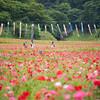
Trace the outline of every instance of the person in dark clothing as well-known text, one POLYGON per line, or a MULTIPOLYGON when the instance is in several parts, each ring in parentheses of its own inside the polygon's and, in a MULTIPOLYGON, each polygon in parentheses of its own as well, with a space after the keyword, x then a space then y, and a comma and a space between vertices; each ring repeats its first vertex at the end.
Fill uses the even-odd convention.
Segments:
POLYGON ((35 43, 34 45, 32 41, 31 43, 31 47, 34 48, 35 47, 35 43))
POLYGON ((43 55, 42 50, 39 50, 39 52, 43 57, 44 55, 44 53, 43 55))
POLYGON ((55 47, 53 40, 52 42, 52 47, 55 47))
POLYGON ((27 44, 26 40, 24 44, 23 42, 23 45, 26 49, 27 47, 26 42, 27 44))

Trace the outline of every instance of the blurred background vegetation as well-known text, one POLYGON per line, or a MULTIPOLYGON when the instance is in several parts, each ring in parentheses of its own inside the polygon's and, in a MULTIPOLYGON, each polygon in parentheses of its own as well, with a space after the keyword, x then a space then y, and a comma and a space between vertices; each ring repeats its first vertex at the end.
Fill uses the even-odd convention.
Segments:
MULTIPOLYGON (((64 23, 68 32, 70 30, 69 23, 70 22, 71 22, 73 30, 75 30, 75 24, 77 24, 79 29, 79 34, 81 34, 81 22, 83 23, 84 27, 84 36, 83 35, 80 37, 84 37, 90 35, 89 34, 88 26, 86 25, 90 24, 92 31, 93 34, 94 32, 94 36, 91 37, 96 39, 93 40, 97 39, 95 33, 93 24, 94 26, 94 23, 97 27, 98 35, 98 39, 100 35, 100 0, 0 0, 0 24, 2 23, 4 24, 3 31, 1 37, 6 37, 6 32, 7 22, 9 22, 9 33, 8 37, 20 38, 19 37, 19 25, 21 21, 22 23, 22 38, 25 38, 30 39, 31 31, 31 25, 34 24, 34 30, 35 36, 34 34, 34 39, 47 39, 67 40, 71 38, 73 36, 74 38, 75 34, 74 36, 70 31, 68 36, 65 36, 64 33, 63 25, 64 23), (62 39, 59 35, 59 34, 57 26, 58 23, 61 29, 61 34, 62 34, 64 38, 62 39), (15 22, 16 26, 16 33, 17 34, 13 35, 13 22, 15 22), (39 37, 37 25, 40 24, 41 29, 42 33, 39 37), (26 22, 28 24, 27 37, 25 37, 25 26, 26 22), (54 28, 54 35, 52 34, 51 29, 51 24, 53 24, 54 28), (45 35, 45 25, 47 25, 47 31, 48 31, 45 35)), ((78 33, 73 32, 76 34, 78 33)), ((78 38, 76 40, 80 38, 76 37, 78 38)), ((85 39, 81 38, 82 39, 84 40, 85 39)), ((71 40, 73 40, 72 38, 71 40)))

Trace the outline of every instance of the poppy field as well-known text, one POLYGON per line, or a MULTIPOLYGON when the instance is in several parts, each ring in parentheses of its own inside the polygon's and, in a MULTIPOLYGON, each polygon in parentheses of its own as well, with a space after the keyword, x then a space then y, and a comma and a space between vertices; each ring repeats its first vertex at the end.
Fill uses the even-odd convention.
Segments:
POLYGON ((31 49, 31 45, 30 40, 18 39, 4 39, 0 38, 0 100, 100 100, 100 42, 98 41, 54 41, 55 47, 51 47, 51 41, 34 40, 35 47, 31 49), (23 44, 26 40, 27 42, 27 48, 24 47, 23 44), (42 50, 42 54, 40 54, 39 50, 42 50))

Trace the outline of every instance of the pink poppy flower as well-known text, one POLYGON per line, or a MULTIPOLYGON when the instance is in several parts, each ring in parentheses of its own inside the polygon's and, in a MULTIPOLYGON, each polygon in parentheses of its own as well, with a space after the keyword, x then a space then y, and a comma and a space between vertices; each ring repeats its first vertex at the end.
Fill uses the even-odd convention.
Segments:
POLYGON ((12 74, 16 74, 16 71, 12 71, 12 74))
POLYGON ((22 79, 23 83, 27 82, 26 81, 26 77, 24 75, 22 79))
POLYGON ((9 90, 11 88, 9 87, 5 87, 6 90, 9 90))
POLYGON ((66 94, 64 100, 70 100, 71 96, 70 94, 66 94))
POLYGON ((11 85, 14 86, 15 84, 15 82, 12 82, 11 85))
POLYGON ((56 91, 49 91, 49 94, 54 95, 56 94, 56 91))
POLYGON ((71 84, 69 84, 66 90, 67 92, 67 90, 72 91, 74 90, 71 84))
POLYGON ((68 78, 65 78, 65 81, 68 81, 68 78))
POLYGON ((85 95, 88 96, 92 96, 91 92, 86 92, 85 95))
POLYGON ((62 76, 67 76, 67 74, 65 73, 63 73, 62 76))
POLYGON ((81 91, 77 91, 79 92, 76 92, 73 96, 75 100, 82 100, 85 96, 85 92, 81 91))
POLYGON ((14 97, 10 97, 9 100, 16 100, 16 98, 14 97))
POLYGON ((47 88, 42 88, 41 90, 42 92, 47 90, 45 89, 47 88))
POLYGON ((48 98, 51 97, 52 94, 48 93, 44 96, 48 98))
POLYGON ((45 98, 44 100, 50 100, 46 98, 45 98))

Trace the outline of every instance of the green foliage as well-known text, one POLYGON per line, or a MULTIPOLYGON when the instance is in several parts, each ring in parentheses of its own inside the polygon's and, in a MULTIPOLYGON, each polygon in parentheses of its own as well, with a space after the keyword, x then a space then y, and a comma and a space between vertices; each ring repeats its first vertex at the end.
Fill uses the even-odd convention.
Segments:
MULTIPOLYGON (((19 31, 20 25, 20 21, 16 21, 15 24, 15 37, 18 37, 19 39, 19 31)), ((22 27, 21 34, 22 32, 21 37, 24 37, 25 31, 25 24, 21 23, 21 29, 22 27)))
POLYGON ((66 14, 65 16, 65 14, 60 12, 61 11, 51 10, 53 11, 49 10, 48 10, 47 14, 54 19, 57 23, 58 24, 66 24, 68 22, 68 18, 66 14))
POLYGON ((38 2, 44 4, 54 3, 55 4, 67 3, 69 1, 67 0, 35 0, 38 2))
POLYGON ((11 17, 9 13, 5 11, 1 11, 3 12, 0 12, 0 23, 2 23, 6 24, 8 22, 12 22, 11 17))
MULTIPOLYGON (((38 25, 36 24, 40 24, 42 32, 43 30, 44 32, 44 26, 47 25, 48 31, 49 32, 52 34, 51 31, 51 24, 53 24, 55 33, 54 37, 57 39, 61 39, 59 37, 58 29, 56 25, 59 24, 62 32, 63 30, 63 24, 65 24, 68 30, 69 28, 69 24, 68 26, 69 20, 72 24, 72 26, 76 24, 79 24, 82 22, 83 22, 84 26, 84 30, 87 30, 88 33, 87 26, 87 24, 90 24, 92 29, 93 27, 93 25, 96 24, 97 28, 100 28, 100 1, 98 0, 0 0, 0 24, 3 23, 4 25, 4 29, 7 25, 8 20, 10 23, 10 28, 14 27, 13 26, 12 23, 14 22, 18 23, 21 21, 22 22, 23 22, 22 34, 23 38, 25 38, 25 34, 24 36, 25 30, 25 23, 29 23, 29 36, 26 38, 30 38, 31 29, 31 25, 32 23, 35 24, 36 30, 34 31, 38 31, 36 26, 38 25)), ((17 24, 16 27, 16 35, 15 37, 19 38, 19 23, 17 27, 17 24)), ((37 39, 39 37, 38 34, 34 37, 37 39)), ((80 29, 80 26, 78 25, 79 27, 80 29)), ((63 35, 63 32, 62 33, 63 35)))
POLYGON ((7 29, 6 25, 4 28, 3 26, 3 30, 1 36, 1 37, 6 38, 6 35, 8 39, 9 38, 14 38, 14 36, 12 32, 13 32, 13 28, 11 27, 10 27, 7 35, 7 29))
POLYGON ((30 21, 41 21, 44 16, 44 6, 41 4, 39 4, 35 2, 31 2, 29 5, 29 9, 30 9, 28 13, 28 18, 29 16, 30 21))
POLYGON ((98 38, 100 38, 100 27, 97 31, 98 38))
MULTIPOLYGON (((46 33, 43 31, 41 31, 41 35, 39 35, 38 29, 37 25, 34 25, 34 35, 33 39, 44 40, 57 40, 51 35, 52 34, 48 32, 46 33)), ((19 38, 19 33, 20 29, 19 31, 20 27, 20 21, 16 21, 15 24, 15 34, 13 34, 13 28, 12 24, 9 28, 8 34, 7 38, 19 38)), ((21 22, 21 35, 22 39, 31 39, 31 32, 32 24, 30 23, 28 23, 27 30, 27 34, 25 38, 25 30, 26 24, 21 22)), ((6 25, 3 29, 3 31, 1 35, 1 37, 4 37, 5 39, 7 32, 7 28, 6 25)))
POLYGON ((3 0, 0 0, 0 12, 4 10, 3 7, 4 9, 3 5, 4 7, 5 3, 3 0))
MULTIPOLYGON (((52 17, 53 20, 54 18, 54 38, 55 36, 57 40, 60 40, 60 38, 57 25, 58 23, 60 26, 61 30, 63 30, 63 24, 65 24, 68 28, 68 21, 69 23, 67 15, 63 13, 59 12, 61 11, 52 10, 52 13, 51 10, 48 10, 46 13, 51 17, 52 17)), ((50 24, 50 23, 49 22, 49 24, 50 24)))
POLYGON ((45 24, 47 27, 47 29, 50 33, 51 31, 51 25, 52 23, 55 27, 56 23, 56 21, 54 21, 54 19, 47 15, 46 14, 40 23, 41 25, 41 30, 44 31, 45 29, 45 24))
POLYGON ((72 8, 84 9, 83 8, 83 6, 82 5, 89 1, 92 1, 90 0, 68 0, 68 1, 70 4, 72 8))
POLYGON ((57 9, 61 12, 65 14, 69 13, 68 12, 71 8, 69 4, 67 3, 61 3, 58 7, 57 9))
POLYGON ((69 10, 68 15, 69 21, 74 22, 79 22, 80 21, 80 17, 82 13, 82 10, 74 8, 74 9, 69 10))
MULTIPOLYGON (((25 28, 26 26, 25 25, 27 24, 23 23, 21 25, 22 30, 21 33, 22 38, 29 39, 31 39, 31 30, 32 24, 28 24, 27 29, 27 34, 25 38, 25 28)), ((16 21, 15 24, 16 30, 15 28, 16 32, 15 30, 16 34, 15 32, 15 37, 19 37, 19 29, 20 21, 16 21)), ((34 24, 34 38, 37 39, 39 38, 38 29, 34 24)))
POLYGON ((48 32, 45 33, 45 31, 42 31, 41 34, 42 35, 38 38, 36 39, 43 40, 57 40, 52 36, 54 35, 52 35, 48 32))
POLYGON ((100 41, 100 37, 98 40, 97 39, 95 32, 93 30, 93 35, 91 37, 90 33, 86 33, 86 31, 83 36, 80 30, 79 32, 79 36, 80 34, 79 38, 76 31, 74 31, 73 35, 72 35, 68 37, 66 37, 66 40, 74 41, 100 41))
POLYGON ((12 1, 10 2, 5 4, 5 5, 4 9, 10 13, 11 13, 11 18, 14 20, 18 18, 20 18, 21 13, 20 15, 21 12, 20 5, 21 7, 22 3, 17 1, 12 1))
POLYGON ((34 0, 16 0, 19 1, 23 3, 28 3, 36 1, 34 0))
POLYGON ((100 12, 99 14, 100 6, 100 1, 97 0, 97 1, 92 0, 87 2, 84 4, 84 10, 82 15, 82 19, 81 17, 82 21, 85 21, 87 25, 89 22, 92 26, 95 22, 99 27, 100 23, 99 25, 100 17, 100 12))
POLYGON ((68 13, 68 17, 70 22, 79 22, 80 21, 80 17, 82 13, 82 10, 74 8, 74 9, 69 10, 68 13))

